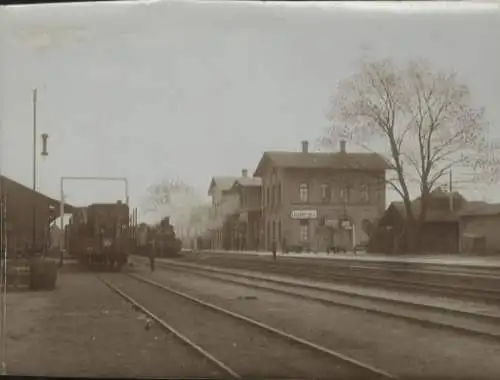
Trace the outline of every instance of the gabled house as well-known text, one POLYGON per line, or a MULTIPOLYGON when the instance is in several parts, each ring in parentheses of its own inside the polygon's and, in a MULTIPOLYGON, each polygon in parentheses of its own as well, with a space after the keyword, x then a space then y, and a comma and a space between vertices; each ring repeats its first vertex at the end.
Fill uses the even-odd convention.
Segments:
POLYGON ((259 250, 262 232, 261 225, 261 214, 262 216, 261 202, 262 182, 260 178, 254 178, 248 177, 246 170, 242 170, 242 176, 235 181, 230 191, 238 198, 238 204, 234 214, 236 218, 232 241, 232 249, 241 250, 259 250))
POLYGON ((228 210, 226 200, 227 202, 226 192, 231 189, 233 184, 237 177, 223 176, 216 176, 211 179, 208 194, 212 199, 212 206, 210 212, 210 222, 209 222, 211 234, 211 249, 223 249, 224 243, 228 239, 224 235, 224 225, 228 210))

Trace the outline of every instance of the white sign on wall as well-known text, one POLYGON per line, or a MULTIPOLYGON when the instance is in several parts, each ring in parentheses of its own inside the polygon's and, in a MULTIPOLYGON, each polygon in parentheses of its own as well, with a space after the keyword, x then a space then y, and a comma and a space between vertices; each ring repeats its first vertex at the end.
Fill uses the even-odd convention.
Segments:
POLYGON ((317 210, 293 210, 291 213, 291 218, 294 219, 316 219, 317 217, 317 210))

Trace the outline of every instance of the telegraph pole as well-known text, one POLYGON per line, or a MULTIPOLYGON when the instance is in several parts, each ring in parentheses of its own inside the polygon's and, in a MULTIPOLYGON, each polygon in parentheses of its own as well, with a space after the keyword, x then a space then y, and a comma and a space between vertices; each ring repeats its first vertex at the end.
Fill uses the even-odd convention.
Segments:
POLYGON ((37 154, 36 150, 37 140, 37 88, 34 88, 33 91, 33 198, 32 231, 32 250, 31 255, 34 255, 35 251, 36 239, 36 177, 36 172, 37 154))
POLYGON ((453 194, 452 179, 452 171, 450 168, 449 175, 449 193, 450 211, 453 212, 454 210, 453 194))

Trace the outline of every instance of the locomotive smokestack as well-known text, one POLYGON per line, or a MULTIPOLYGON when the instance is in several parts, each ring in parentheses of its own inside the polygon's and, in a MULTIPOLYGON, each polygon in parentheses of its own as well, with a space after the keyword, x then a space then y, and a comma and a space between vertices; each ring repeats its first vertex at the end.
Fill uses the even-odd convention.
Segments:
POLYGON ((346 141, 342 139, 341 141, 340 139, 340 152, 342 153, 346 153, 346 141))
POLYGON ((303 140, 305 141, 302 141, 302 152, 304 153, 308 153, 309 142, 307 140, 303 140))

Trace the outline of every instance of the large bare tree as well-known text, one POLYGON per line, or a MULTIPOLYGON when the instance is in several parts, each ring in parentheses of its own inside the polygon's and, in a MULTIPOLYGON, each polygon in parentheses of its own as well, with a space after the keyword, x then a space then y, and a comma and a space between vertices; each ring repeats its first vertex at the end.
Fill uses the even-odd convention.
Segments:
POLYGON ((341 82, 333 102, 330 129, 322 142, 330 144, 343 137, 366 149, 376 150, 384 154, 392 170, 383 180, 401 196, 405 206, 410 234, 409 249, 416 249, 420 227, 427 216, 429 194, 451 170, 470 181, 482 181, 496 179, 497 163, 495 156, 496 146, 488 137, 488 126, 483 117, 484 109, 473 107, 470 89, 461 82, 455 73, 433 71, 427 62, 413 61, 402 67, 397 66, 390 60, 363 62, 359 72, 341 82), (417 185, 421 199, 419 212, 415 213, 411 206, 411 187, 417 185))

